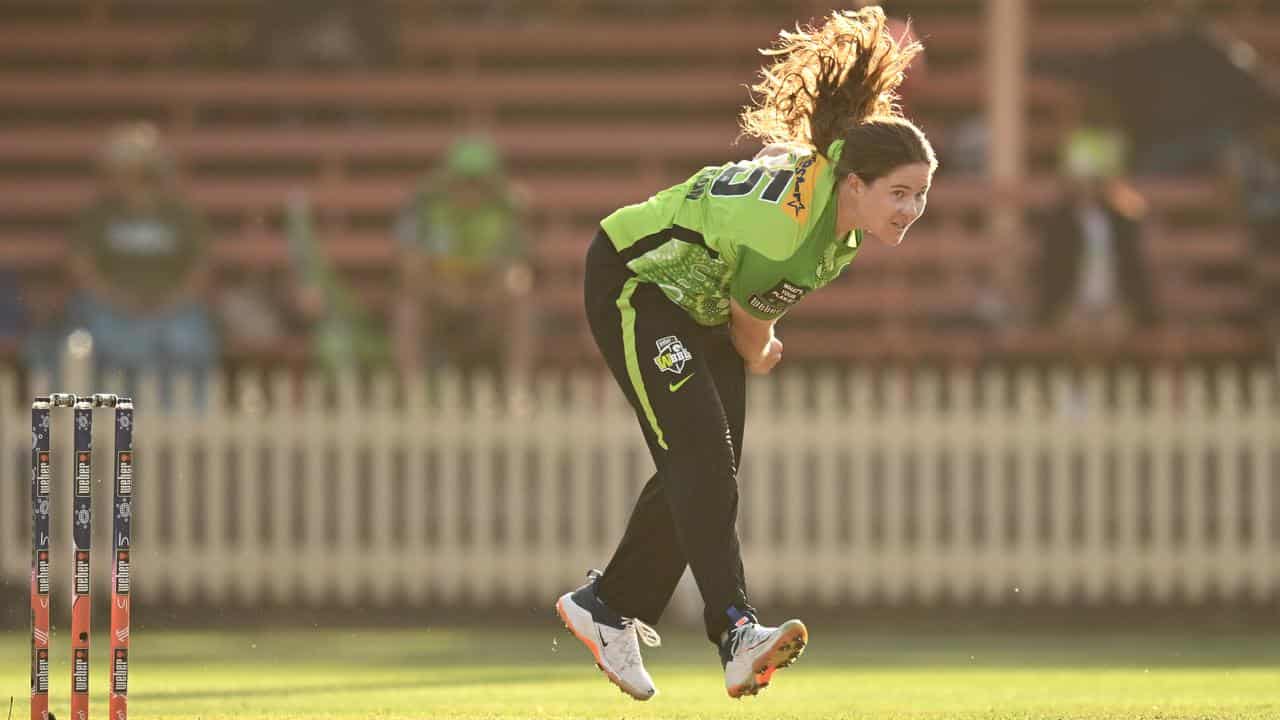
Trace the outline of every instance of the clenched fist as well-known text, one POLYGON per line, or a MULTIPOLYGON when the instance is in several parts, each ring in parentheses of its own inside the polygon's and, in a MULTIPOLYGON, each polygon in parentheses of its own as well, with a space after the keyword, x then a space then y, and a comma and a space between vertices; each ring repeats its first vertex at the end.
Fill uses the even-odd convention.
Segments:
POLYGON ((770 339, 764 350, 759 357, 752 362, 748 363, 747 368, 750 372, 757 374, 766 374, 772 370, 782 358, 783 345, 780 340, 775 337, 770 339))

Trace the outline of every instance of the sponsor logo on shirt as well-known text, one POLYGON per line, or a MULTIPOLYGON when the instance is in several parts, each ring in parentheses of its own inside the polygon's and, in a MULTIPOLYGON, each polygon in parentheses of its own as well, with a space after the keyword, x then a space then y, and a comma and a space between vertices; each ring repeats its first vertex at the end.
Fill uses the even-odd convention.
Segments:
POLYGON ((802 299, 809 290, 784 279, 771 289, 763 293, 752 294, 748 299, 750 306, 760 312, 772 315, 780 314, 802 299))
POLYGON ((812 183, 806 185, 806 181, 809 177, 809 172, 817 160, 817 155, 810 155, 802 160, 796 167, 795 179, 791 196, 785 206, 791 210, 795 219, 799 221, 808 208, 807 200, 812 193, 811 189, 812 183))

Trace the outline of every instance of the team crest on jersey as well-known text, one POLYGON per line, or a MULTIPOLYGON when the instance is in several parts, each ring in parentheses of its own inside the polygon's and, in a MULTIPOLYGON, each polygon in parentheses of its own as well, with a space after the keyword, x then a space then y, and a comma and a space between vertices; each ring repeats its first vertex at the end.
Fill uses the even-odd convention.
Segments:
POLYGON ((692 360, 692 355, 680 340, 674 335, 661 338, 655 342, 659 353, 654 359, 655 363, 661 372, 671 372, 675 374, 681 374, 687 361, 692 360))

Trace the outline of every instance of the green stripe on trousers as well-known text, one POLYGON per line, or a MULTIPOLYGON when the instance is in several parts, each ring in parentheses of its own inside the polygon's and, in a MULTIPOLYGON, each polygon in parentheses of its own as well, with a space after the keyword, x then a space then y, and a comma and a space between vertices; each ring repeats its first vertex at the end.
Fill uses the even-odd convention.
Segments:
POLYGON ((636 344, 635 326, 636 312, 630 300, 641 281, 634 277, 626 281, 616 304, 621 314, 623 345, 628 375, 647 419, 655 434, 659 446, 665 450, 669 449, 665 441, 663 432, 655 415, 643 383, 636 344))

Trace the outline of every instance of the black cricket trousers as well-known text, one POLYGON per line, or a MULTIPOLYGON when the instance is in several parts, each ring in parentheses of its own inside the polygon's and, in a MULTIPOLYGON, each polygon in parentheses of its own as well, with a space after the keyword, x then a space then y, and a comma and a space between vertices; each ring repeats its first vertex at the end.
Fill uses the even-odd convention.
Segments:
POLYGON ((639 282, 602 229, 587 252, 584 289, 586 312, 594 339, 613 375, 635 411, 657 469, 655 475, 644 485, 622 538, 597 588, 601 599, 618 614, 657 624, 686 566, 690 566, 705 605, 704 616, 708 638, 713 642, 743 614, 755 614, 748 603, 737 527, 738 495, 737 468, 742 448, 745 413, 745 366, 730 340, 727 325, 713 328, 698 325, 654 284, 639 282))

